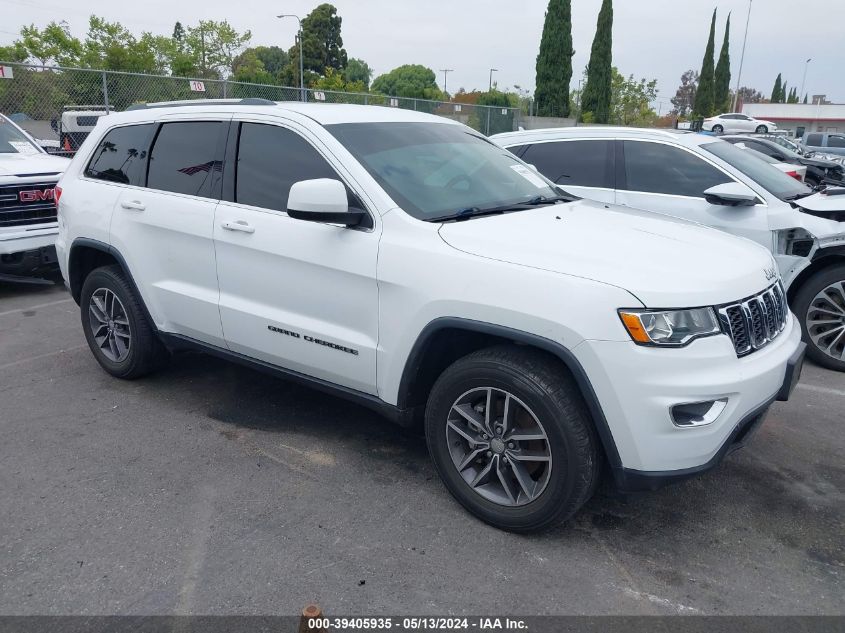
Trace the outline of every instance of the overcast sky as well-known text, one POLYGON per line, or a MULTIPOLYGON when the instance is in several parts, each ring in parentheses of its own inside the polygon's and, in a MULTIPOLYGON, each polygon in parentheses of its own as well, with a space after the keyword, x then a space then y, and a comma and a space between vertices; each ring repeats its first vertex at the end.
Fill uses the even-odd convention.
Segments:
MULTIPOLYGON (((378 75, 404 63, 421 63, 434 69, 451 68, 447 88, 486 89, 491 66, 501 70, 493 76, 503 90, 516 84, 533 90, 536 60, 547 0, 333 0, 343 20, 342 34, 348 55, 366 60, 378 75)), ((733 86, 736 80, 749 0, 614 0, 613 60, 623 74, 658 79, 660 108, 665 112, 685 69, 700 69, 712 8, 718 7, 716 52, 718 56, 726 15, 732 10, 731 51, 733 86)), ((806 58, 812 58, 807 75, 805 93, 826 95, 835 102, 845 102, 845 37, 841 28, 845 0, 754 0, 742 81, 769 96, 776 74, 781 71, 789 85, 800 88, 806 58)), ((316 0, 292 0, 236 2, 229 0, 145 0, 134 2, 107 0, 79 0, 63 8, 61 0, 0 0, 0 43, 10 44, 21 24, 43 25, 53 19, 67 19, 75 36, 84 36, 89 13, 120 21, 134 32, 146 30, 169 35, 176 19, 187 25, 202 19, 227 20, 238 30, 252 30, 252 44, 291 46, 296 28, 295 19, 277 20, 274 15, 285 12, 304 16, 320 2, 316 0)), ((572 89, 576 87, 588 57, 601 0, 572 0, 574 49, 572 89)), ((442 89, 443 72, 436 73, 442 89)))

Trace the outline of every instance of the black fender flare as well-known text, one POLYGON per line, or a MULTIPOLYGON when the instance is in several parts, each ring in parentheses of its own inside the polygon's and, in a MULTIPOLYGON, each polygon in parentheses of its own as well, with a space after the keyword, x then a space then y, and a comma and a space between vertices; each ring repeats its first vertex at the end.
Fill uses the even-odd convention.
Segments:
MULTIPOLYGON (((135 281, 131 271, 125 259, 119 250, 108 244, 95 239, 79 237, 72 242, 69 252, 68 261, 68 280, 72 280, 73 276, 72 266, 74 251, 76 248, 83 247, 100 251, 109 255, 115 259, 125 275, 127 280, 138 298, 148 322, 155 332, 158 332, 158 328, 152 318, 135 281)), ((78 305, 80 302, 80 295, 82 284, 85 281, 81 279, 79 288, 74 288, 71 281, 69 281, 69 288, 73 297, 78 305)))
POLYGON ((441 317, 429 322, 420 333, 413 346, 406 361, 400 382, 397 407, 404 410, 409 406, 408 399, 415 376, 420 367, 428 343, 434 334, 443 329, 456 329, 496 336, 516 342, 541 349, 555 356, 569 369, 579 388, 590 413, 610 466, 615 471, 622 467, 621 459, 606 417, 590 380, 582 365, 568 348, 557 342, 541 336, 504 326, 475 320, 453 317, 441 317))

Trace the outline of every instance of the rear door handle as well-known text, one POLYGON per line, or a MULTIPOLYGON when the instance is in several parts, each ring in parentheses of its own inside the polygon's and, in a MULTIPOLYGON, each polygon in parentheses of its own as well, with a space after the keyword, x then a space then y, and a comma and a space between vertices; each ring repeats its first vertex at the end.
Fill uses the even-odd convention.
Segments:
POLYGON ((249 224, 245 221, 241 220, 230 222, 223 222, 221 226, 223 229, 231 231, 238 231, 251 234, 255 232, 255 228, 249 224))
POLYGON ((121 201, 121 207, 126 210, 145 211, 145 205, 140 202, 141 201, 134 200, 130 201, 121 201))

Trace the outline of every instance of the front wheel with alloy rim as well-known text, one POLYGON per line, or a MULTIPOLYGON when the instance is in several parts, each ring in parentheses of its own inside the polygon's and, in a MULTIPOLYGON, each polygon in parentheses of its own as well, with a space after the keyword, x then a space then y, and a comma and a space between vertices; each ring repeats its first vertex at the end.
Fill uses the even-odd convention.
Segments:
POLYGON ((97 268, 89 274, 82 287, 80 299, 81 317, 84 334, 94 357, 107 372, 116 377, 128 379, 138 378, 156 369, 167 358, 167 352, 155 333, 142 308, 140 300, 119 266, 114 265, 97 268))
POLYGON ((443 372, 433 387, 426 409, 426 438, 433 461, 448 490, 469 511, 486 522, 499 528, 519 532, 533 531, 549 527, 572 516, 594 492, 599 479, 600 454, 595 432, 576 385, 560 362, 541 351, 515 346, 503 346, 479 351, 457 361, 443 372))
POLYGON ((721 134, 725 131, 722 125, 714 125, 711 130, 713 133, 717 134, 721 134))
POLYGON ((760 134, 764 134, 768 133, 768 128, 764 125, 760 125, 755 129, 756 133, 760 134))
POLYGON ((794 309, 801 323, 804 339, 808 343, 807 354, 812 360, 821 365, 834 370, 845 371, 845 264, 839 264, 819 271, 803 284, 795 296, 794 309))

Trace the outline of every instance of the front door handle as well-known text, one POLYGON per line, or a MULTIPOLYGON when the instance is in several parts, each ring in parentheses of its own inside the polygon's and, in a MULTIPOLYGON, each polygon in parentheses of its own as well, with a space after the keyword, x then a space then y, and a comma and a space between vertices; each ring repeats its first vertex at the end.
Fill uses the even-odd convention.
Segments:
POLYGON ((223 222, 221 226, 223 229, 231 231, 238 231, 251 234, 255 232, 255 228, 245 221, 241 220, 230 222, 223 222))
POLYGON ((121 207, 127 210, 144 211, 146 206, 137 200, 132 200, 130 201, 121 201, 121 207))

